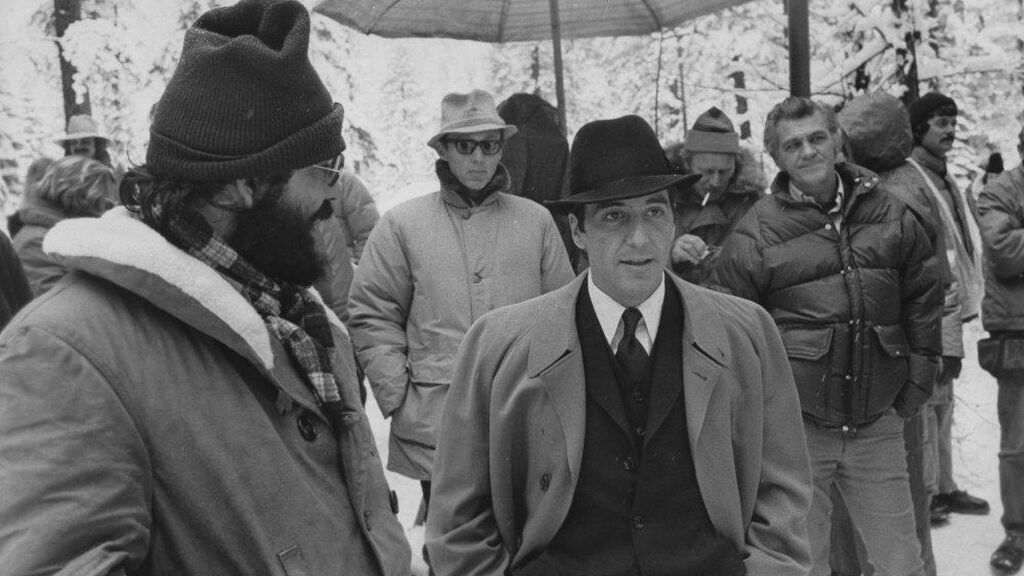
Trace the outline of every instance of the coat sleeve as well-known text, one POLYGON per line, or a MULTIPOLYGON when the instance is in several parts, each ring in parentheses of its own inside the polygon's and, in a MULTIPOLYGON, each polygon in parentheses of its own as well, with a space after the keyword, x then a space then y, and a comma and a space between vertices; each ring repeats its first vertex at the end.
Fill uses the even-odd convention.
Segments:
POLYGON ((509 562, 509 555, 504 545, 494 514, 490 476, 493 465, 490 461, 491 391, 497 368, 495 359, 505 355, 503 351, 487 350, 486 327, 488 316, 475 323, 465 337, 455 362, 453 376, 441 422, 434 464, 430 512, 427 519, 425 540, 433 572, 438 576, 501 576, 509 562))
POLYGON ((1024 273, 1024 222, 1021 218, 1021 212, 1019 202, 1014 201, 1014 197, 1021 192, 1012 190, 1010 182, 1003 177, 990 182, 982 192, 978 200, 979 225, 986 255, 995 275, 1002 279, 1009 279, 1024 273))
POLYGON ((765 336, 764 349, 758 354, 762 371, 764 414, 760 478, 752 518, 746 532, 748 556, 745 561, 747 573, 753 576, 771 575, 803 576, 810 568, 810 552, 806 527, 806 517, 809 512, 813 489, 812 473, 805 440, 801 410, 797 390, 783 343, 773 320, 764 309, 758 308, 758 317, 765 336))
POLYGON ((568 284, 574 277, 571 265, 559 231, 552 217, 548 215, 545 220, 543 234, 543 255, 541 265, 541 287, 544 294, 568 284))
POLYGON ((365 184, 356 175, 345 172, 340 181, 342 188, 340 215, 343 219, 350 251, 354 262, 359 262, 370 234, 380 219, 379 213, 371 194, 365 184))
POLYGON ((762 298, 767 280, 762 254, 756 238, 748 231, 748 225, 753 225, 757 223, 749 219, 753 217, 752 210, 741 222, 737 229, 725 241, 718 255, 707 283, 708 288, 734 295, 763 305, 762 298))
POLYGON ((0 495, 0 563, 4 573, 28 576, 57 573, 90 576, 130 573, 140 569, 148 553, 151 521, 152 471, 145 445, 127 409, 113 389, 105 367, 95 364, 68 342, 37 328, 20 328, 0 345, 0 495))
POLYGON ((349 295, 349 327, 358 359, 365 372, 382 413, 388 418, 403 403, 409 382, 408 360, 407 356, 408 344, 405 328, 409 314, 413 293, 413 279, 399 225, 389 212, 373 231, 368 239, 362 262, 356 269, 349 295))
POLYGON ((902 233, 900 239, 903 258, 900 273, 901 320, 909 345, 909 372, 908 379, 894 402, 894 406, 900 415, 907 418, 915 414, 930 396, 938 371, 937 357, 941 354, 941 320, 944 303, 944 288, 940 275, 935 252, 925 229, 909 209, 904 209, 901 222, 902 233))

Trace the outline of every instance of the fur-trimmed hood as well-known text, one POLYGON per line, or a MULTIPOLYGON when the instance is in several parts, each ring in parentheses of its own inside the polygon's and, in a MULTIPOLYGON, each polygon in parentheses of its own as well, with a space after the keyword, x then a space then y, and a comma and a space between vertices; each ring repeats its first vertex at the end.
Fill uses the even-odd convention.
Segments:
MULTIPOLYGON (((270 371, 274 366, 274 355, 270 334, 262 318, 234 285, 207 265, 178 248, 123 207, 116 207, 98 218, 76 218, 64 220, 55 225, 45 237, 43 250, 70 270, 77 270, 107 280, 137 295, 189 325, 234 348, 248 349, 250 357, 255 356, 264 369, 270 371)), ((343 331, 344 327, 334 314, 325 307, 328 316, 336 327, 343 331)))

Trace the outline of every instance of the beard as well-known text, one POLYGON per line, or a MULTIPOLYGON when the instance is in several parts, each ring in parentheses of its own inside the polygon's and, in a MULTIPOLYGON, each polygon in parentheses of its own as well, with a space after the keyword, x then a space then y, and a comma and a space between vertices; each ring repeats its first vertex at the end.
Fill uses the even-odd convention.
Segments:
POLYGON ((320 210, 311 218, 306 218, 297 207, 281 201, 282 194, 268 194, 267 201, 259 203, 251 209, 238 214, 237 226, 227 243, 243 258, 259 271, 276 281, 308 287, 325 275, 327 266, 326 260, 319 250, 314 228, 323 215, 320 210))

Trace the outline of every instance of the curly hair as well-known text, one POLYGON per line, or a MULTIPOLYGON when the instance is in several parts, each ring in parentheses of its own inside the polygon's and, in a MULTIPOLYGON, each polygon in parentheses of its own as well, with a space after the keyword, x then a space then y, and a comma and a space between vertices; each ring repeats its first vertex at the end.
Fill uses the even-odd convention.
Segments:
MULTIPOLYGON (((130 168, 120 182, 119 193, 122 204, 130 211, 139 215, 142 221, 162 235, 167 236, 167 225, 177 216, 196 209, 203 204, 212 203, 215 196, 228 185, 230 181, 197 181, 154 175, 144 164, 130 168)), ((257 192, 257 198, 272 200, 280 196, 291 176, 291 172, 284 174, 245 181, 257 192)))
POLYGON ((117 184, 115 175, 110 168, 98 161, 80 156, 66 156, 54 162, 48 169, 38 185, 39 198, 58 207, 70 216, 98 216, 115 205, 117 184))

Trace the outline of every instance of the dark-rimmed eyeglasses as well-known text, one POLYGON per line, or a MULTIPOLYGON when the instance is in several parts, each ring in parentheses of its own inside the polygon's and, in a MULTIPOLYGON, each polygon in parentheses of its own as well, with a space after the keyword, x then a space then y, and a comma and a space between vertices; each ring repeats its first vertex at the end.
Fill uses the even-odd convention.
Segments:
POLYGON ((467 139, 445 138, 444 142, 453 146, 459 154, 468 156, 473 154, 478 147, 484 155, 489 156, 495 155, 501 151, 503 147, 503 140, 475 140, 467 139))
POLYGON ((317 168, 331 172, 330 176, 327 183, 328 187, 334 186, 340 178, 344 164, 344 156, 340 154, 339 155, 326 161, 313 165, 317 168))

